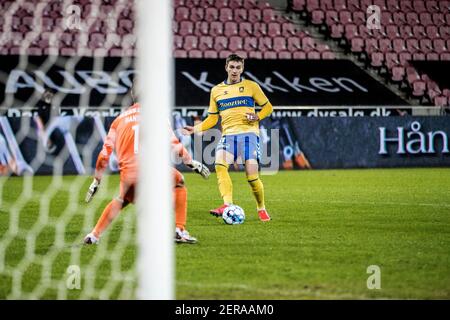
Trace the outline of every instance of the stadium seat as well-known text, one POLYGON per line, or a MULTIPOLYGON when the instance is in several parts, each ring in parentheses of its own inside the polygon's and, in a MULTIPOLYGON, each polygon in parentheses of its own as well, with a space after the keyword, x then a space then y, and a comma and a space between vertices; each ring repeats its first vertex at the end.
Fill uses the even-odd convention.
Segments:
POLYGON ((209 36, 201 36, 199 39, 199 46, 198 44, 199 49, 205 51, 212 50, 214 46, 214 41, 213 37, 209 36))
POLYGON ((269 8, 262 9, 262 21, 266 23, 268 23, 272 22, 277 21, 277 17, 274 11, 270 6, 269 8))
POLYGON ((420 39, 419 43, 420 51, 426 53, 428 53, 434 50, 432 44, 431 40, 426 38, 424 39, 420 39))
POLYGON ((219 19, 221 22, 234 21, 233 17, 233 13, 231 9, 229 8, 221 8, 219 12, 219 19))
POLYGON ((320 5, 319 0, 306 0, 306 7, 309 12, 312 12, 314 10, 320 9, 320 5))
POLYGON ((353 22, 352 15, 350 11, 345 10, 343 11, 338 11, 339 13, 339 22, 344 25, 346 25, 350 23, 353 24, 353 22))
POLYGON ((400 64, 400 62, 397 54, 393 52, 387 52, 384 54, 386 65, 390 71, 394 66, 396 66, 400 64))
POLYGON ((426 29, 426 33, 428 37, 429 38, 431 39, 440 38, 440 33, 439 35, 438 28, 435 26, 427 26, 426 29))
POLYGON ((213 1, 215 7, 220 8, 218 9, 224 8, 228 8, 228 0, 217 0, 213 1))
POLYGON ((254 59, 262 59, 262 53, 259 51, 251 51, 249 52, 248 53, 248 57, 254 59))
POLYGON ((302 51, 296 51, 292 53, 293 60, 294 59, 305 60, 306 58, 306 53, 302 51))
POLYGON ((395 82, 402 82, 404 78, 405 74, 405 70, 404 67, 400 66, 394 66, 392 69, 392 73, 391 80, 395 82))
POLYGON ((235 9, 239 9, 243 8, 243 4, 244 0, 230 0, 228 4, 229 7, 234 10, 235 9))
POLYGON ((207 50, 203 52, 204 54, 204 58, 210 58, 214 59, 218 58, 218 54, 217 51, 213 50, 207 50))
POLYGON ((406 67, 406 78, 409 84, 411 84, 415 82, 416 81, 420 80, 420 77, 415 68, 411 66, 407 66, 409 67, 406 67))
POLYGON ((422 39, 427 37, 427 35, 425 31, 425 27, 422 25, 414 25, 412 28, 413 36, 417 39, 422 39))
POLYGON ((421 80, 416 80, 418 81, 413 82, 413 90, 412 95, 415 97, 422 97, 425 93, 426 87, 425 82, 421 80))
POLYGON ((399 0, 387 0, 386 5, 388 11, 391 12, 395 12, 400 10, 399 0))
POLYGON ((330 26, 339 23, 339 21, 338 12, 333 10, 329 11, 327 11, 325 15, 325 21, 328 26, 330 26))
POLYGON ((414 9, 412 4, 411 1, 407 0, 401 0, 400 3, 400 7, 401 11, 406 12, 413 11, 414 9))
POLYGON ((364 40, 365 44, 365 51, 369 54, 371 54, 373 52, 378 51, 380 50, 378 46, 378 42, 377 40, 372 38, 369 38, 364 40))
POLYGON ((248 21, 252 23, 261 22, 262 18, 262 14, 260 10, 260 9, 255 8, 250 10, 248 14, 248 21))
POLYGON ((392 39, 400 37, 399 31, 397 26, 393 24, 386 26, 386 33, 388 37, 388 38, 392 39))
POLYGON ((287 52, 288 48, 287 50, 286 39, 283 37, 277 37, 273 38, 273 49, 278 53, 285 51, 287 52))
POLYGON ((248 20, 248 13, 246 9, 244 8, 238 8, 233 10, 235 11, 233 12, 234 16, 234 21, 238 23, 245 22, 249 21, 248 20))
POLYGON ((229 44, 228 49, 234 52, 235 52, 239 50, 243 50, 244 46, 243 45, 243 40, 241 37, 237 36, 232 36, 229 40, 229 44))
POLYGON ((448 106, 450 103, 450 99, 449 101, 448 97, 441 95, 437 95, 433 100, 435 106, 448 106))
MULTIPOLYGON (((181 21, 179 25, 179 34, 183 36, 190 35, 194 33, 194 26, 192 22, 190 21, 181 21)), ((120 30, 118 30, 120 35, 124 33, 120 33, 120 30)))
POLYGON ((397 12, 394 12, 393 15, 393 21, 399 26, 403 25, 407 23, 406 14, 405 16, 405 11, 401 11, 397 12))
POLYGON ((373 67, 377 68, 383 66, 384 58, 384 57, 383 53, 379 52, 372 52, 371 54, 371 58, 370 65, 373 67))
POLYGON ((243 7, 248 10, 251 9, 257 8, 257 4, 256 0, 244 0, 243 3, 243 7))
POLYGON ((181 7, 181 6, 185 6, 185 0, 174 0, 173 4, 174 6, 174 8, 181 7))
POLYGON ((198 38, 195 36, 193 35, 189 35, 184 38, 183 49, 189 52, 198 48, 198 38))
POLYGON ((258 40, 258 49, 262 52, 269 51, 273 49, 272 40, 270 37, 259 37, 258 40))
POLYGON ((225 22, 224 27, 224 35, 228 37, 230 37, 235 36, 239 34, 238 25, 236 22, 232 21, 227 21, 229 22, 225 22))
POLYGON ((202 1, 200 0, 185 0, 185 5, 190 8, 194 7, 198 7, 202 5, 202 1))
POLYGON ((292 2, 291 9, 295 11, 303 11, 305 9, 306 1, 307 0, 293 0, 292 2))
POLYGON ((406 40, 406 45, 407 51, 411 53, 420 52, 420 48, 417 39, 411 38, 406 40))
POLYGON ((265 51, 263 54, 263 59, 277 59, 277 53, 273 51, 265 51))
POLYGON ((223 30, 223 26, 222 22, 218 21, 215 21, 210 24, 210 32, 211 36, 222 36, 224 31, 223 30))
POLYGON ((425 6, 427 11, 431 13, 437 12, 441 11, 440 10, 438 3, 439 2, 447 2, 445 1, 425 1, 425 6))
POLYGON ((313 38, 312 38, 308 36, 303 38, 302 39, 302 47, 303 51, 307 52, 316 50, 316 45, 313 38))
POLYGON ((359 37, 356 37, 351 40, 351 51, 356 53, 360 53, 363 52, 364 47, 364 43, 363 39, 359 37))
POLYGON ((404 52, 408 51, 407 50, 405 43, 405 40, 401 38, 397 38, 392 41, 393 46, 393 50, 397 53, 404 52))
POLYGON ((314 10, 312 13, 312 21, 311 19, 312 24, 318 25, 322 25, 320 24, 324 23, 325 16, 324 11, 320 10, 314 10))
POLYGON ((448 48, 446 48, 446 45, 444 40, 442 39, 435 39, 431 42, 433 43, 432 45, 434 49, 435 52, 440 54, 440 53, 448 51, 448 48))
POLYGON ((293 23, 289 22, 284 22, 281 24, 282 34, 283 36, 287 38, 288 37, 295 36, 297 32, 293 23))
POLYGON ((444 61, 450 61, 450 52, 444 52, 439 55, 439 60, 444 61))
POLYGON ((174 52, 173 53, 175 58, 187 58, 188 56, 187 52, 184 50, 174 50, 174 52))
POLYGON ((239 35, 244 38, 249 36, 253 36, 253 28, 251 23, 247 22, 240 22, 239 25, 239 35))
POLYGON ((188 57, 191 58, 203 58, 203 56, 202 51, 195 49, 188 51, 188 57))
POLYGON ((203 8, 195 7, 190 9, 190 18, 189 20, 193 22, 202 21, 204 20, 204 17, 205 13, 203 8))
POLYGON ((344 27, 340 24, 333 24, 331 27, 331 33, 330 37, 334 39, 340 39, 343 37, 344 31, 344 27))
POLYGON ((300 51, 302 50, 301 43, 301 39, 300 39, 297 37, 289 37, 287 40, 287 47, 290 52, 300 51))
POLYGON ((224 36, 216 36, 214 40, 214 49, 219 52, 223 50, 229 49, 228 48, 228 38, 227 38, 224 36))
POLYGON ((335 52, 329 51, 325 51, 321 53, 321 58, 325 60, 331 60, 336 58, 335 54, 333 53, 335 52))
POLYGON ((358 28, 355 24, 349 23, 350 24, 346 24, 344 28, 345 32, 345 36, 347 40, 351 41, 354 37, 359 37, 358 28))
POLYGON ((268 24, 267 31, 268 35, 273 38, 281 35, 281 26, 279 22, 271 22, 268 24))
POLYGON ((402 65, 406 65, 412 58, 411 54, 408 52, 400 52, 399 55, 400 64, 402 65))
MULTIPOLYGON (((334 9, 341 12, 347 10, 347 7, 346 0, 334 0, 334 9)), ((328 1, 329 4, 333 3, 330 1, 328 1)))
POLYGON ((391 39, 385 38, 384 39, 380 39, 378 42, 380 51, 384 53, 387 52, 392 51, 393 49, 391 39))
POLYGON ((258 38, 254 37, 246 37, 248 38, 244 38, 244 50, 248 52, 250 52, 256 50, 258 47, 258 38))
POLYGON ((426 59, 424 60, 431 61, 439 61, 439 54, 434 52, 428 52, 430 53, 426 53, 426 59))
POLYGON ((288 51, 280 51, 282 52, 278 52, 278 59, 284 59, 288 60, 292 59, 292 54, 288 51))
POLYGON ((179 23, 177 21, 173 20, 172 23, 172 31, 174 34, 178 34, 179 30, 179 23))
POLYGON ((232 52, 228 50, 223 50, 219 52, 219 58, 222 59, 226 59, 231 53, 232 55, 232 52))
POLYGON ((268 34, 267 28, 267 24, 262 22, 255 22, 253 25, 253 34, 258 37, 260 37, 267 36, 268 34))
POLYGON ((209 35, 209 23, 205 21, 196 21, 194 27, 194 34, 198 36, 207 35, 209 35))
POLYGON ((219 12, 218 12, 217 8, 211 7, 207 7, 205 11, 205 17, 206 21, 210 22, 214 22, 218 20, 219 16, 219 12))

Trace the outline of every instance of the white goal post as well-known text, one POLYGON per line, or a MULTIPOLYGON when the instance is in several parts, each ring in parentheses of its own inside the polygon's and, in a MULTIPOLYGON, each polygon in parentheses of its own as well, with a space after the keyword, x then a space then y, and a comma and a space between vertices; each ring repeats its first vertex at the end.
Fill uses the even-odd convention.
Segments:
POLYGON ((168 121, 173 103, 173 71, 171 22, 172 0, 137 0, 137 49, 138 93, 141 104, 141 124, 140 129, 141 147, 139 156, 140 166, 137 207, 138 213, 137 219, 138 243, 138 281, 137 298, 142 299, 174 299, 174 222, 171 206, 171 185, 169 161, 169 138, 168 121))

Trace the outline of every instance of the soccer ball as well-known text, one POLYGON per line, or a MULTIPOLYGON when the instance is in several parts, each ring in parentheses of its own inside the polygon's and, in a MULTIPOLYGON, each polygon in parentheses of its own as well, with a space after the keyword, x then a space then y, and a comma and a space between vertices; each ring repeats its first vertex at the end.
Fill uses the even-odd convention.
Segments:
POLYGON ((245 219, 245 215, 244 210, 240 207, 236 205, 231 205, 224 209, 222 216, 223 219, 226 224, 234 225, 235 224, 241 224, 243 223, 245 219))

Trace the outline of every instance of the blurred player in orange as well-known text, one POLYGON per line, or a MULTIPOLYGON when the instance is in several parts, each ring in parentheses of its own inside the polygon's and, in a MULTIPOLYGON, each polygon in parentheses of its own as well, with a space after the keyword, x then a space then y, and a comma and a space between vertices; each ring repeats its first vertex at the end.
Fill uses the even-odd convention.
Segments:
MULTIPOLYGON (((101 181, 103 174, 107 167, 110 155, 115 150, 119 161, 120 181, 120 191, 119 196, 115 198, 107 205, 93 230, 84 239, 84 244, 93 244, 98 242, 101 235, 119 213, 124 208, 130 203, 134 203, 136 185, 138 174, 138 169, 137 156, 139 145, 137 136, 139 123, 140 109, 139 103, 136 103, 118 116, 112 123, 102 149, 97 159, 94 180, 90 186, 86 196, 86 202, 89 202, 97 191, 101 181)), ((184 179, 181 173, 174 168, 173 170, 174 188, 174 196, 176 219, 176 226, 175 241, 178 243, 196 243, 197 239, 189 235, 185 227, 187 218, 187 190, 184 184, 184 179)), ((172 150, 182 159, 183 163, 207 179, 210 173, 207 167, 192 158, 172 132, 172 150)))

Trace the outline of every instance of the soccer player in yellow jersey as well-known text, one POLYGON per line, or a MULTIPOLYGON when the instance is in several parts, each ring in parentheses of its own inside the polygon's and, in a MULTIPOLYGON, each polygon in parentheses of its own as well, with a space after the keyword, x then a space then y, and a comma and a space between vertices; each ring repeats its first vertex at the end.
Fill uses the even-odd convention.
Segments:
POLYGON ((244 70, 244 59, 236 54, 232 54, 227 57, 225 67, 228 76, 226 80, 211 89, 208 117, 202 122, 194 126, 186 126, 184 133, 189 134, 205 131, 215 126, 221 116, 222 137, 216 149, 215 166, 218 181, 218 185, 224 204, 220 207, 209 212, 216 216, 221 216, 225 208, 233 203, 232 182, 228 171, 229 165, 239 158, 244 159, 247 179, 257 203, 258 214, 261 221, 269 221, 270 217, 266 210, 264 200, 264 188, 259 176, 260 147, 259 142, 259 121, 270 115, 273 109, 272 105, 260 87, 256 82, 240 78, 244 70), (255 104, 263 108, 259 112, 255 112, 255 104))

